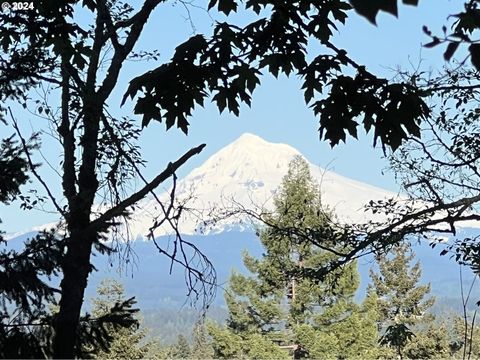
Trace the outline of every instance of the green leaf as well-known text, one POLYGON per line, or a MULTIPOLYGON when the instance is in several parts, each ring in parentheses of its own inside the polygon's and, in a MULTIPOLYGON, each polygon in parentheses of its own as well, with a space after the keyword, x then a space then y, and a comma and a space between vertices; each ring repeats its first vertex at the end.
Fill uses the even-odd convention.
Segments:
POLYGON ((81 70, 83 70, 85 67, 87 63, 86 61, 80 53, 76 52, 77 53, 74 53, 72 61, 74 65, 75 65, 81 70))
POLYGON ((11 38, 9 35, 5 34, 2 36, 1 42, 0 42, 4 52, 7 52, 9 47, 11 44, 12 43, 11 38))
POLYGON ((177 127, 181 129, 182 133, 183 131, 185 135, 188 135, 188 129, 189 123, 184 116, 179 116, 177 122, 177 127))
POLYGON ((166 118, 166 123, 165 121, 166 127, 167 132, 175 123, 175 117, 171 116, 170 116, 166 118))
POLYGON ((91 0, 83 0, 82 5, 86 7, 90 10, 93 11, 95 11, 96 7, 96 5, 95 1, 91 0))
POLYGON ((391 14, 395 16, 398 16, 397 0, 385 0, 381 2, 381 5, 380 10, 382 10, 391 14))
POLYGON ((193 62, 197 57, 197 56, 203 52, 207 45, 207 43, 203 35, 195 35, 190 38, 185 42, 176 47, 174 56, 172 60, 175 61, 184 61, 193 62))
POLYGON ((375 3, 376 3, 376 1, 354 0, 350 0, 351 4, 357 13, 364 17, 368 19, 371 23, 376 25, 376 17, 380 9, 375 3))
POLYGON ((397 0, 367 0, 369 1, 361 0, 351 0, 350 2, 355 10, 361 15, 367 18, 371 23, 376 24, 376 16, 380 10, 387 12, 395 16, 398 16, 397 0))
POLYGON ((219 108, 220 113, 222 113, 226 107, 226 104, 227 102, 225 90, 219 90, 217 94, 211 99, 217 103, 218 110, 219 108))
POLYGON ((208 5, 208 6, 207 10, 211 10, 216 4, 218 0, 211 0, 208 5))

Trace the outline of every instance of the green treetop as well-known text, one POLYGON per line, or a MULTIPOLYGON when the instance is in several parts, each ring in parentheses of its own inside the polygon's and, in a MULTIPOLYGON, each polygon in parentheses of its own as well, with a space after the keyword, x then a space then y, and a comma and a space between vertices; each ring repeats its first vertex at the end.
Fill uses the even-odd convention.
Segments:
POLYGON ((430 292, 430 284, 424 285, 419 285, 421 274, 421 267, 419 261, 412 266, 410 264, 414 257, 413 253, 406 244, 393 248, 393 258, 379 257, 378 262, 380 273, 371 272, 371 277, 375 291, 378 297, 379 310, 382 321, 390 320, 410 326, 419 323, 425 318, 427 310, 433 305, 435 301, 433 297, 427 297, 430 292))
POLYGON ((309 171, 308 163, 299 156, 290 162, 289 169, 274 199, 274 211, 264 218, 265 226, 259 232, 260 240, 265 250, 261 260, 244 253, 244 265, 254 275, 250 277, 233 272, 226 296, 229 313, 226 328, 210 327, 210 332, 217 355, 227 357, 268 358, 290 357, 291 352, 295 358, 307 357, 324 358, 368 357, 377 342, 374 307, 368 306, 368 299, 364 305, 355 305, 354 296, 359 284, 359 277, 355 263, 331 273, 321 279, 309 276, 334 258, 334 254, 322 250, 322 244, 330 245, 334 242, 331 215, 322 208, 319 191, 309 171), (298 233, 299 229, 314 229, 317 236, 314 242, 307 242, 298 233))
POLYGON ((203 321, 198 321, 195 325, 193 332, 193 342, 191 347, 191 351, 190 358, 193 359, 213 359, 214 353, 208 334, 207 330, 203 321))
POLYGON ((480 327, 476 318, 477 311, 472 312, 474 313, 464 315, 463 317, 457 315, 453 320, 453 332, 452 337, 453 343, 451 344, 452 352, 457 358, 468 359, 480 359, 480 327))
POLYGON ((170 357, 174 359, 186 359, 190 358, 191 352, 190 344, 189 343, 187 339, 183 334, 179 334, 177 338, 177 342, 171 347, 171 350, 169 356, 170 357))
MULTIPOLYGON (((104 350, 97 349, 94 353, 94 357, 100 359, 138 359, 143 358, 149 355, 149 349, 151 344, 145 341, 146 331, 138 329, 138 324, 133 324, 129 327, 116 327, 111 326, 109 334, 111 338, 109 344, 108 349, 104 350)), ((126 301, 123 285, 114 280, 108 280, 103 280, 97 290, 97 297, 93 299, 93 306, 92 315, 99 317, 109 313, 111 308, 117 304, 126 301)))
MULTIPOLYGON (((381 343, 394 349, 400 358, 404 358, 407 345, 412 342, 415 336, 414 331, 422 326, 433 325, 434 316, 426 312, 434 303, 435 299, 428 296, 430 292, 430 284, 424 285, 419 285, 421 274, 421 267, 419 262, 411 265, 414 255, 408 245, 401 245, 393 248, 393 257, 382 256, 377 258, 379 269, 378 274, 371 270, 370 274, 373 284, 368 290, 376 294, 379 314, 379 326, 384 333, 381 343)), ((414 353, 415 349, 410 349, 414 353)))

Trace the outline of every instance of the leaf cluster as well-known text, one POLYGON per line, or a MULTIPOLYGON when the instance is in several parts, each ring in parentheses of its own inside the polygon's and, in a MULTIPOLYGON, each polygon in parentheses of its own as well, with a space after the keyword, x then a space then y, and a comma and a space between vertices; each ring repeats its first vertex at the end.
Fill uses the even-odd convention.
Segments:
MULTIPOLYGON (((386 12, 398 17, 398 0, 376 0, 368 1, 355 0, 351 0, 351 3, 354 9, 361 15, 368 19, 371 23, 376 24, 376 17, 380 11, 386 12)), ((402 0, 403 4, 417 6, 420 0, 402 0)))
POLYGON ((423 46, 428 48, 432 48, 442 44, 447 44, 444 54, 444 59, 449 62, 460 47, 468 46, 467 50, 468 54, 467 58, 470 58, 470 62, 476 70, 480 70, 480 44, 476 37, 480 29, 480 11, 478 1, 474 0, 469 0, 464 3, 464 10, 451 16, 455 20, 451 27, 451 31, 447 33, 447 26, 442 27, 443 36, 434 35, 428 27, 424 26, 423 31, 432 40, 423 46))
POLYGON ((26 183, 28 179, 27 173, 29 168, 28 163, 23 154, 23 150, 13 138, 14 136, 1 140, 0 147, 0 203, 6 203, 12 200, 20 194, 20 186, 26 183))
MULTIPOLYGON (((53 329, 56 314, 51 308, 56 306, 58 290, 50 285, 53 277, 58 275, 64 254, 64 242, 57 238, 54 231, 42 233, 27 241, 21 251, 9 250, 1 250, 0 258, 0 356, 4 358, 50 358, 53 354, 52 349, 53 329)), ((92 351, 107 350, 113 340, 110 331, 139 325, 135 317, 138 310, 133 307, 136 301, 133 298, 114 303, 101 315, 92 317, 89 313, 81 317, 77 335, 77 356, 83 358, 92 357, 92 351)))
MULTIPOLYGON (((245 1, 245 11, 252 11, 259 17, 265 9, 270 14, 242 27, 226 22, 217 23, 210 38, 197 34, 177 47, 170 61, 132 80, 122 102, 139 94, 135 107, 135 113, 143 116, 143 126, 148 125, 151 120, 164 121, 168 129, 175 125, 187 134, 189 124, 188 119, 196 105, 203 106, 209 96, 221 112, 227 109, 238 117, 242 103, 250 106, 253 92, 260 83, 261 74, 269 73, 274 76, 296 74, 302 76, 305 99, 319 118, 321 136, 333 146, 346 139, 348 135, 357 137, 358 118, 367 132, 374 128, 374 142, 395 150, 408 135, 419 136, 420 122, 430 113, 423 99, 424 93, 405 83, 395 83, 376 77, 350 58, 345 50, 339 49, 330 42, 333 31, 346 21, 351 6, 344 0, 314 1, 300 0, 291 2, 261 1, 245 1), (312 39, 319 41, 325 51, 310 61, 307 55, 307 46, 312 39), (343 75, 349 67, 358 74, 353 77, 343 75), (323 99, 312 102, 316 95, 321 95, 323 99)), ((210 1, 209 6, 227 14, 239 11, 239 4, 234 0, 210 1)))

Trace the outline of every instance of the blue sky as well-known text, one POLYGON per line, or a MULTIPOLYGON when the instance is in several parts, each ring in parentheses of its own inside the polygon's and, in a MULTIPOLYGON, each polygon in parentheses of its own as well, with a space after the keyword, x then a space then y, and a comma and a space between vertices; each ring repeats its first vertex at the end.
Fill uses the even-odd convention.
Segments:
MULTIPOLYGON (((243 107, 238 118, 227 113, 220 115, 217 109, 210 104, 196 110, 190 120, 191 125, 188 137, 175 128, 165 133, 164 124, 154 124, 145 129, 142 139, 143 154, 149 163, 145 172, 150 178, 162 170, 168 162, 178 157, 190 147, 207 142, 207 148, 179 171, 178 176, 183 176, 207 159, 211 155, 246 132, 254 133, 269 141, 288 143, 304 154, 311 162, 334 171, 342 175, 394 191, 399 190, 392 175, 382 171, 387 165, 381 150, 372 148, 372 136, 361 134, 359 141, 349 139, 346 145, 342 144, 333 149, 325 142, 319 141, 318 121, 304 103, 300 80, 296 76, 275 78, 265 75, 260 86, 254 94, 252 108, 243 107)), ((378 27, 373 26, 365 19, 353 14, 346 24, 334 38, 335 45, 346 49, 357 62, 367 65, 369 70, 387 77, 392 77, 397 66, 408 68, 422 60, 422 68, 440 67, 443 63, 441 49, 422 49, 421 44, 429 41, 421 29, 424 24, 439 33, 448 15, 460 11, 461 2, 445 0, 421 0, 418 8, 400 5, 398 19, 383 12, 377 18, 378 27)), ((167 3, 160 6, 147 23, 143 37, 136 49, 141 50, 159 49, 162 61, 168 61, 177 45, 193 34, 193 30, 186 18, 185 10, 180 6, 167 3)), ((55 220, 55 215, 37 211, 25 213, 16 206, 0 207, 0 217, 4 222, 2 229, 13 232, 55 220)), ((120 101, 130 78, 157 66, 154 62, 144 63, 129 63, 125 68, 119 86, 109 102, 111 112, 124 115, 131 110, 132 101, 119 110, 120 101)), ((209 34, 213 20, 202 10, 192 9, 191 16, 197 32, 209 34)), ((42 150, 55 168, 59 162, 59 148, 46 137, 42 150)), ((60 194, 59 179, 46 165, 40 170, 49 184, 53 184, 55 193, 60 194)), ((45 126, 37 119, 30 119, 33 129, 45 126)), ((239 21, 248 21, 245 16, 235 15, 239 21)), ((212 17, 221 21, 223 16, 213 13, 212 17)))

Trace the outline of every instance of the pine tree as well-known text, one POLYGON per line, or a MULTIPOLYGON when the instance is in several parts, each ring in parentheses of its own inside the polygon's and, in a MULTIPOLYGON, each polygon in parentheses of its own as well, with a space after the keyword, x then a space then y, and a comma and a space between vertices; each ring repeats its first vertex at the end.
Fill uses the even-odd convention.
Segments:
POLYGON ((458 347, 452 340, 448 324, 443 322, 433 321, 419 328, 415 329, 415 335, 406 345, 404 351, 405 357, 409 359, 438 359, 457 358, 460 353, 458 347))
MULTIPOLYGON (((95 358, 102 359, 137 359, 145 357, 149 351, 150 345, 145 339, 146 331, 138 328, 137 324, 133 324, 132 326, 119 328, 110 328, 110 334, 111 339, 107 350, 102 350, 98 349, 94 354, 95 358)), ((97 297, 93 299, 93 305, 92 316, 99 317, 109 313, 110 309, 117 304, 125 301, 125 293, 123 285, 112 279, 108 279, 102 281, 97 290, 97 297)))
POLYGON ((209 338, 207 330, 204 323, 199 320, 195 325, 193 332, 193 343, 191 347, 191 351, 190 358, 193 359, 209 359, 213 358, 214 352, 211 342, 209 338))
POLYGON ((184 335, 180 334, 181 335, 178 335, 177 341, 172 347, 169 354, 171 358, 176 359, 186 359, 190 358, 191 354, 191 349, 187 339, 184 335))
POLYGON ((417 331, 419 338, 429 332, 431 336, 440 334, 435 327, 434 316, 427 312, 434 304, 435 299, 428 296, 430 292, 430 284, 424 285, 419 285, 421 274, 421 267, 419 262, 411 265, 414 255, 409 245, 405 244, 393 248, 392 257, 384 256, 377 257, 379 269, 378 274, 371 270, 370 274, 373 284, 369 288, 369 292, 376 294, 379 314, 379 327, 383 333, 381 344, 394 349, 397 355, 401 359, 405 357, 414 358, 423 357, 427 353, 433 354, 447 351, 448 336, 445 331, 443 340, 438 340, 436 344, 443 343, 443 350, 432 348, 428 351, 428 345, 415 339, 417 331))
POLYGON ((229 312, 226 329, 213 326, 209 328, 216 354, 221 357, 274 358, 302 357, 340 358, 353 357, 367 357, 373 354, 377 339, 375 309, 368 304, 358 305, 354 303, 354 296, 359 284, 359 277, 355 263, 329 274, 321 280, 310 275, 336 257, 321 249, 321 245, 333 245, 335 232, 330 220, 332 216, 322 208, 318 188, 310 174, 308 164, 300 157, 295 157, 290 164, 288 172, 274 198, 274 212, 264 218, 265 226, 259 232, 260 240, 265 250, 261 260, 244 253, 244 265, 254 275, 249 277, 233 272, 226 295, 229 312), (313 244, 289 229, 315 229, 317 245, 313 244))

